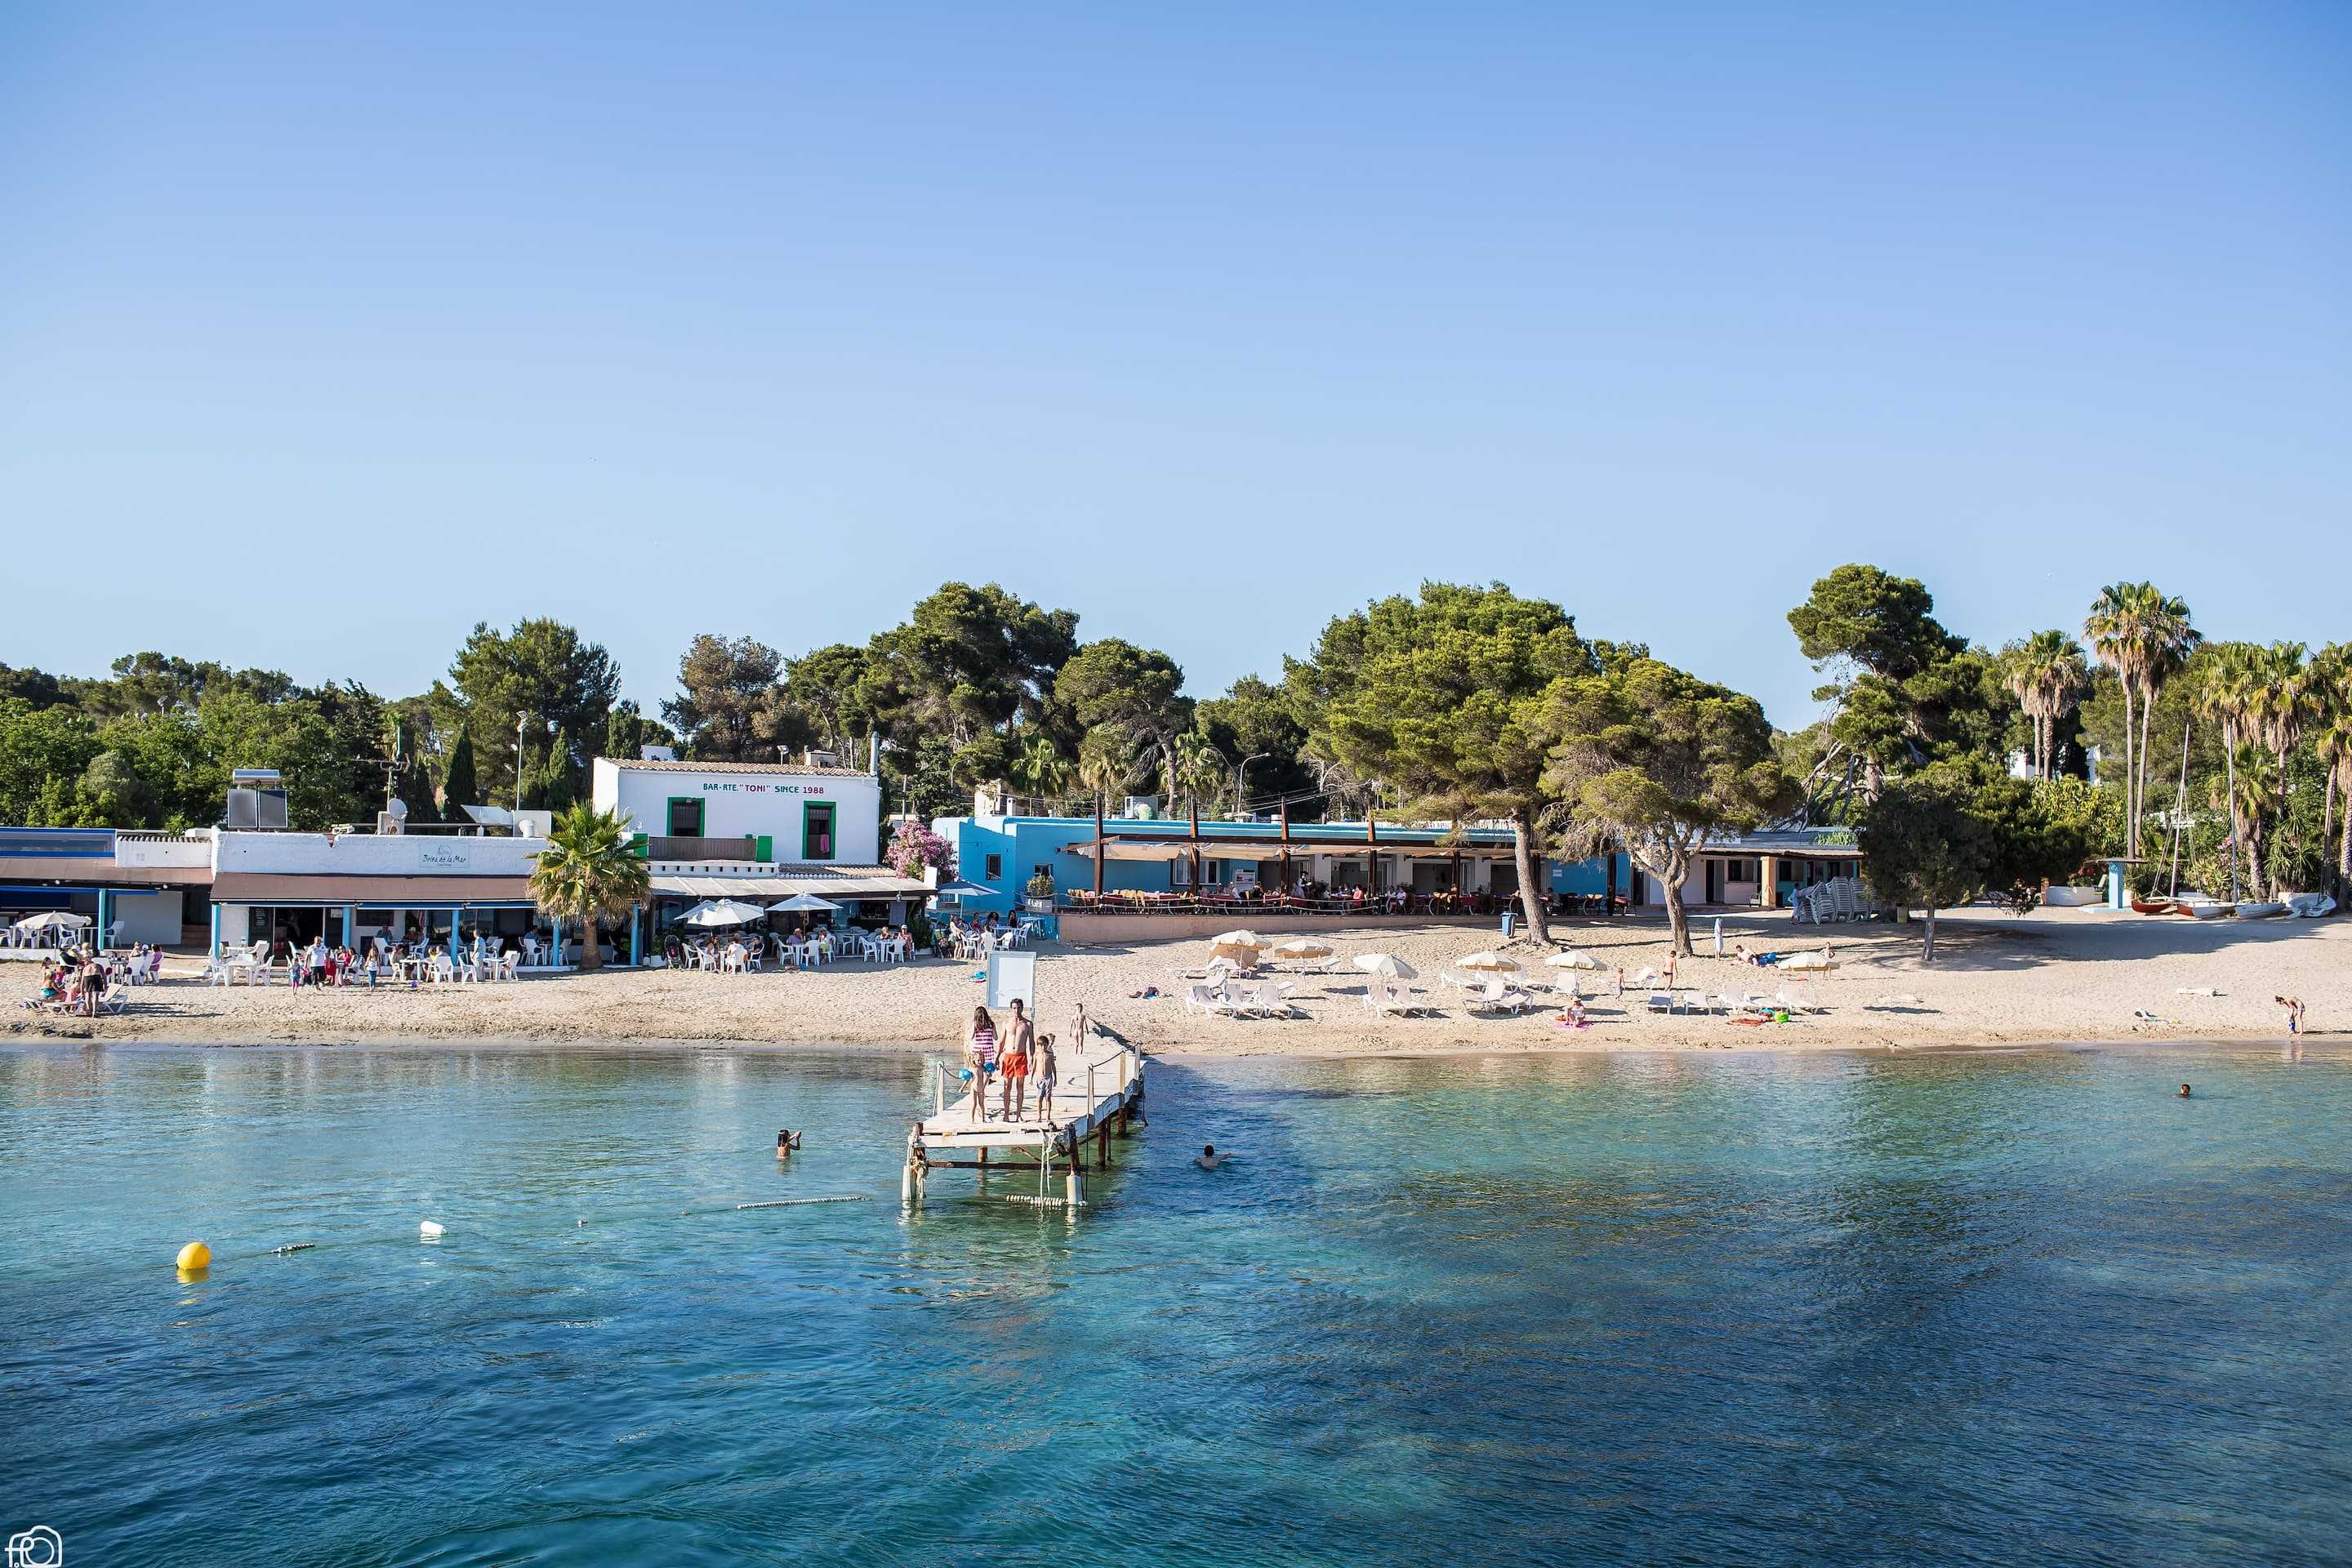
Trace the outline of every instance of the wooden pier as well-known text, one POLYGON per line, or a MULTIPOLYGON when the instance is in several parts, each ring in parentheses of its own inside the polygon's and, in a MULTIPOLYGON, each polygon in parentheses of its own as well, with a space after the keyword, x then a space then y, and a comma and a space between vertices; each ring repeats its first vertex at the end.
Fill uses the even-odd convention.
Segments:
POLYGON ((1025 1119, 1009 1122, 997 1119, 1002 1085, 996 1082, 975 1120, 972 1093, 949 1094, 960 1068, 940 1062, 933 1067, 933 1113, 910 1127, 901 1199, 908 1206, 921 1202, 930 1171, 950 1169, 1036 1174, 1035 1203, 1079 1207, 1085 1204, 1085 1169, 1090 1142, 1096 1169, 1108 1165, 1112 1134, 1125 1136, 1141 1115, 1145 1068, 1141 1053, 1130 1046, 1089 1042, 1092 1051, 1067 1053, 1084 1059, 1066 1064, 1049 1106, 1032 1101, 1025 1119), (1065 1176, 1061 1196, 1052 1194, 1052 1176, 1058 1167, 1065 1176))

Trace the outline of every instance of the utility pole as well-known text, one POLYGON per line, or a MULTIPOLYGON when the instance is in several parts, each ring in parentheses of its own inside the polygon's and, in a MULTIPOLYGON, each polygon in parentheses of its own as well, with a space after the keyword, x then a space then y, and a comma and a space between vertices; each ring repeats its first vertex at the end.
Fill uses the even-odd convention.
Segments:
POLYGON ((516 776, 514 789, 514 809, 519 814, 521 809, 520 801, 523 791, 524 738, 528 716, 526 712, 520 711, 516 714, 517 723, 517 748, 516 776))

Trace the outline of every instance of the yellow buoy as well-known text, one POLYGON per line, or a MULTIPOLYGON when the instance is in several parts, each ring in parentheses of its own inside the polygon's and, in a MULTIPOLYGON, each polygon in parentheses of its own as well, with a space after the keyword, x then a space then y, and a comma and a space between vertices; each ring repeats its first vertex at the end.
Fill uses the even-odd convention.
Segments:
POLYGON ((184 1246, 177 1254, 176 1266, 181 1271, 191 1272, 207 1268, 213 1257, 206 1244, 202 1241, 193 1241, 184 1246))

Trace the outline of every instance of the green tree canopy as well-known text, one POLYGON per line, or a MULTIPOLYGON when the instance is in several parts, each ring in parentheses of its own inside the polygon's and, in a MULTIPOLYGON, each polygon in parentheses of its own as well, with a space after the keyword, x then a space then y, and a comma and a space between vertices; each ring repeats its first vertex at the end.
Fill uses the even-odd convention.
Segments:
POLYGON ((1756 700, 1654 659, 1643 658, 1573 675, 1556 683, 1545 702, 1541 722, 1548 760, 1543 786, 1559 802, 1571 853, 1619 847, 1660 881, 1665 896, 1671 940, 1681 952, 1692 951, 1682 889, 1696 855, 1712 836, 1757 829, 1795 807, 1800 790, 1776 756, 1771 728, 1756 700))
POLYGON ((1926 910, 1923 959, 1933 962, 1937 912, 1940 908, 1964 906, 1990 890, 2008 893, 2020 905, 2037 895, 2041 881, 2071 876, 2082 865, 2087 847, 2084 824, 2060 801, 1981 761, 1937 764, 1890 784, 1867 809, 1860 835, 1864 879, 1879 897, 1902 907, 1926 910))
MULTIPOLYGON (((1198 702, 1194 717, 1201 731, 1238 770, 1247 759, 1247 777, 1234 782, 1250 798, 1235 801, 1235 810, 1255 809, 1253 802, 1304 795, 1317 787, 1316 774, 1307 756, 1309 729, 1299 717, 1288 690, 1253 675, 1236 679, 1224 696, 1198 702)), ((1320 799, 1300 800, 1292 809, 1293 817, 1307 821, 1324 815, 1320 799)))
POLYGON ((1539 820, 1549 799, 1543 784, 1552 736, 1545 716, 1556 682, 1601 670, 1602 656, 1577 634, 1571 618, 1556 603, 1519 597, 1501 584, 1479 587, 1425 582, 1417 599, 1395 595, 1329 622, 1309 659, 1289 666, 1286 682, 1312 716, 1310 748, 1367 778, 1381 780, 1405 795, 1412 809, 1463 824, 1489 818, 1511 824, 1522 903, 1530 937, 1549 941, 1544 896, 1535 867, 1539 820))
POLYGON ((869 705, 866 684, 875 664, 868 650, 843 643, 815 648, 790 663, 784 679, 789 701, 819 745, 846 758, 852 756, 866 736, 876 731, 876 717, 869 705))
POLYGON ((801 743, 808 732, 786 698, 782 659, 774 650, 749 637, 728 638, 705 634, 696 637, 679 663, 680 696, 663 704, 663 716, 680 736, 695 760, 761 763, 776 761, 783 752, 801 743))
POLYGON ((1139 753, 1151 755, 1162 767, 1172 755, 1179 738, 1192 729, 1193 703, 1181 694, 1183 679, 1181 668, 1168 655, 1116 638, 1104 638, 1083 645, 1061 668, 1054 688, 1055 702, 1086 732, 1105 725, 1117 725, 1139 753))
POLYGON ((543 759, 557 729, 572 736, 602 736, 620 689, 620 669, 602 646, 584 640, 576 630, 551 618, 524 619, 506 633, 478 622, 451 666, 450 677, 478 733, 484 788, 503 798, 511 791, 516 760, 513 744, 518 714, 523 715, 526 754, 543 759))

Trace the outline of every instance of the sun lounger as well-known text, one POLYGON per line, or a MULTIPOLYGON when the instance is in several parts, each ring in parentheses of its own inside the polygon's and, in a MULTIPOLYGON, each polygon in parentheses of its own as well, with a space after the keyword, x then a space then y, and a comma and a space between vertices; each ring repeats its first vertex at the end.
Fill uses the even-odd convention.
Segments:
POLYGON ((1499 975, 1488 979, 1469 1000, 1469 1009, 1474 1012, 1497 1012, 1507 1011, 1515 1015, 1523 1012, 1532 1000, 1528 994, 1499 975))

